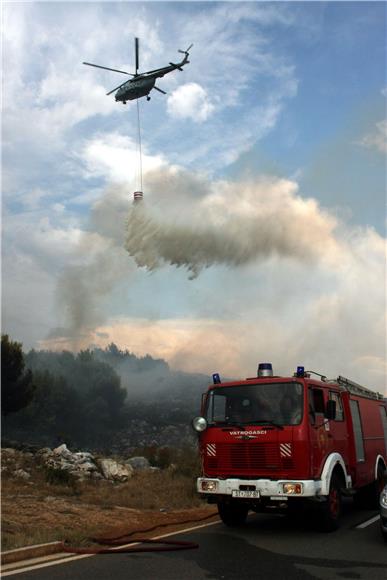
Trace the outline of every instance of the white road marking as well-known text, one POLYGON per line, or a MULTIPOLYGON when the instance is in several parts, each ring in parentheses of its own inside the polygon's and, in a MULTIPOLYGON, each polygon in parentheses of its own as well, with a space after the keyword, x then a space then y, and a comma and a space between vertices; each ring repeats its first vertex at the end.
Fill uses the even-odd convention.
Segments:
POLYGON ((356 528, 361 529, 366 527, 370 525, 379 520, 380 516, 378 515, 377 515, 362 523, 357 526, 356 527, 356 528))
MULTIPOLYGON (((84 554, 72 556, 68 556, 66 552, 66 556, 61 556, 61 559, 51 562, 47 562, 37 565, 37 564, 10 571, 4 571, 1 575, 2 578, 8 576, 15 575, 29 571, 56 565, 67 563, 67 562, 95 556, 99 554, 84 554)), ((222 521, 217 519, 217 521, 192 527, 158 536, 151 538, 155 540, 165 538, 167 537, 184 533, 218 524, 222 521)), ((113 548, 111 550, 116 550, 128 547, 133 547, 140 544, 138 542, 136 543, 132 543, 113 548)))

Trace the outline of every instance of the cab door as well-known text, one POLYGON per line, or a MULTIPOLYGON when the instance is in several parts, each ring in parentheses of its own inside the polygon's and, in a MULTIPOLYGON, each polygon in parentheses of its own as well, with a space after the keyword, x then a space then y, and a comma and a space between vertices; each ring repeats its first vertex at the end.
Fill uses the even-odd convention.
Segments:
POLYGON ((335 419, 329 421, 329 431, 331 439, 332 452, 338 452, 342 456, 348 473, 349 465, 349 443, 347 421, 345 414, 344 407, 342 399, 342 395, 340 391, 335 389, 329 389, 328 394, 328 399, 336 402, 336 415, 335 419))
POLYGON ((308 416, 310 440, 311 472, 311 478, 317 478, 320 476, 324 462, 329 450, 328 438, 325 421, 325 396, 324 389, 314 385, 310 385, 308 389, 308 416))

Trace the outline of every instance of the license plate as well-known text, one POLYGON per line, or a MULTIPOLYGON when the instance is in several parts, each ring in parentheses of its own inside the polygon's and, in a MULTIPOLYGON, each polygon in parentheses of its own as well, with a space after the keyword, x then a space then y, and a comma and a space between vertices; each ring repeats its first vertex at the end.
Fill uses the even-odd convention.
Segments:
POLYGON ((232 497, 241 498, 258 498, 260 497, 260 493, 259 491, 241 490, 233 490, 232 493, 232 497))

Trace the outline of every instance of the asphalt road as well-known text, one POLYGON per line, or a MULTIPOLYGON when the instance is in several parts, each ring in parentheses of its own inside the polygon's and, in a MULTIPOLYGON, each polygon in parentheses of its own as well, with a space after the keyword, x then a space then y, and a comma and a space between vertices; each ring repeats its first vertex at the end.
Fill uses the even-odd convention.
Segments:
POLYGON ((315 579, 328 580, 387 580, 387 545, 382 540, 377 521, 360 529, 357 525, 375 516, 376 512, 355 510, 351 505, 345 513, 342 526, 339 531, 327 534, 316 531, 310 523, 299 521, 290 521, 287 517, 276 515, 251 515, 243 528, 228 528, 220 523, 173 536, 167 539, 188 540, 199 543, 199 550, 145 554, 127 554, 101 555, 77 559, 52 566, 17 573, 18 580, 168 580, 248 579, 271 580, 278 578, 305 580, 315 579))

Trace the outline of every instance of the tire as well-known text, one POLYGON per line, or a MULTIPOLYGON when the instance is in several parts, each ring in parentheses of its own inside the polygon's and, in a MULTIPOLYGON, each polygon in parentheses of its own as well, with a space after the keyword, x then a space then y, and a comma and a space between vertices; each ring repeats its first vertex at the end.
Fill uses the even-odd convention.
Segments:
POLYGON ((230 526, 239 526, 244 524, 246 520, 249 509, 249 506, 244 504, 240 502, 231 501, 227 501, 219 500, 217 506, 218 504, 218 510, 220 517, 225 525, 230 526))
POLYGON ((377 471, 377 476, 375 480, 370 484, 360 489, 357 493, 354 499, 356 505, 361 508, 365 509, 374 510, 379 508, 379 498, 385 484, 385 474, 386 474, 384 466, 380 463, 379 463, 377 471))
POLYGON ((336 530, 339 528, 342 511, 342 500, 341 489, 342 485, 341 480, 336 474, 333 474, 331 479, 329 493, 326 500, 320 509, 320 520, 319 522, 321 530, 325 532, 331 532, 336 530))

